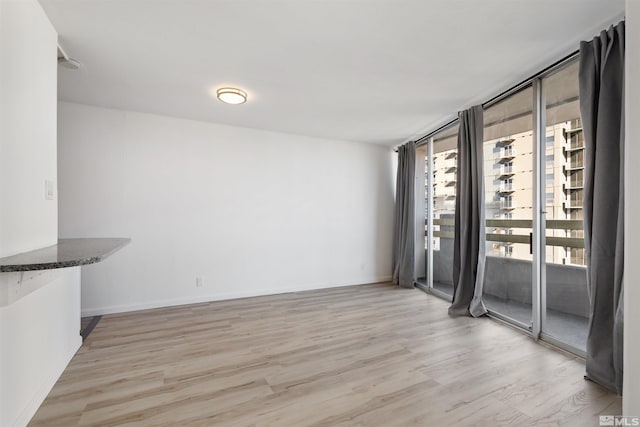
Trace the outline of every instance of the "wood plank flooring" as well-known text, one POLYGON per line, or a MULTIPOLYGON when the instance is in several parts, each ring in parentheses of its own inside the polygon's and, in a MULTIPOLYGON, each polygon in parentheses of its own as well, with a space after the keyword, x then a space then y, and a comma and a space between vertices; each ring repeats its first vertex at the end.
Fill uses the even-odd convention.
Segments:
POLYGON ((400 425, 451 426, 549 425, 598 426, 598 414, 621 414, 621 398, 583 379, 584 361, 536 343, 525 335, 488 318, 449 318, 446 302, 417 290, 405 290, 386 283, 250 298, 104 316, 69 365, 29 425, 36 426, 392 426, 400 425))

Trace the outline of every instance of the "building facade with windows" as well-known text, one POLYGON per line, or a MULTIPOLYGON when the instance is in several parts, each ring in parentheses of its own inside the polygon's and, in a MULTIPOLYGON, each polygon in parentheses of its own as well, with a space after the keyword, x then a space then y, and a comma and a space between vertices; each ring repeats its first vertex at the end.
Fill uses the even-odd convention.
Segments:
MULTIPOLYGON (((530 130, 485 141, 484 148, 485 199, 487 226, 487 256, 505 256, 528 260, 532 258, 528 242, 522 241, 530 232, 533 215, 534 161, 533 132, 530 130), (509 241, 508 235, 518 236, 509 241)), ((544 207, 548 218, 574 220, 565 224, 568 228, 548 227, 546 234, 548 238, 562 238, 569 246, 547 245, 546 258, 547 263, 584 265, 584 248, 580 242, 583 238, 582 223, 582 212, 584 168, 584 146, 580 119, 576 118, 547 127, 545 138, 544 181, 544 207)), ((433 155, 433 207, 436 224, 441 217, 444 227, 455 214, 457 158, 457 148, 449 148, 433 155)), ((442 230, 433 239, 434 249, 438 250, 440 246, 440 237, 451 238, 450 234, 442 230)), ((428 156, 425 165, 425 176, 428 172, 428 156)))

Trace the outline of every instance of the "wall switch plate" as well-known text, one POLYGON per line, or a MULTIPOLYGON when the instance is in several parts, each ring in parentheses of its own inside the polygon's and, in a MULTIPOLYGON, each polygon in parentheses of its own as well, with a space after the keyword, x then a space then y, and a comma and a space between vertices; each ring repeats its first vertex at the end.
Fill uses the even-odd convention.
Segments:
POLYGON ((45 199, 48 200, 54 200, 55 196, 54 182, 51 180, 45 180, 45 199))
POLYGON ((203 278, 201 277, 196 277, 196 287, 198 287, 198 288, 203 286, 203 278))

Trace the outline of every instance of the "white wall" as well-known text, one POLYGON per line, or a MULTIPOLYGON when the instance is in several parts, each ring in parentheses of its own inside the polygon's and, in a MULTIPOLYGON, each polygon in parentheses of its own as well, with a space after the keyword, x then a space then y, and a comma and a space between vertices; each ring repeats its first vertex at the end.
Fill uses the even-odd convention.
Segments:
MULTIPOLYGON (((80 267, 47 271, 32 279, 46 281, 46 285, 10 304, 0 308, 0 426, 22 426, 27 424, 49 392, 81 344, 80 329, 80 267)), ((6 273, 0 276, 1 286, 20 277, 20 273, 6 273)))
MULTIPOLYGON (((55 244, 57 240, 57 201, 45 199, 45 180, 56 182, 57 34, 36 0, 0 0, 0 257, 55 244)), ((80 274, 78 268, 32 273, 0 273, 0 426, 26 425, 80 345, 80 274)))
POLYGON ((132 243, 107 263, 82 268, 82 310, 84 314, 107 313, 194 302, 389 280, 393 207, 392 151, 388 148, 358 143, 327 140, 60 102, 59 107, 59 127, 60 237, 105 236, 132 237, 132 243), (196 277, 203 277, 203 287, 196 287, 196 277))
POLYGON ((45 200, 45 179, 56 183, 56 154, 57 50, 57 35, 43 11, 35 0, 0 0, 0 121, 0 257, 11 255, 54 244, 57 240, 57 205, 55 200, 45 200))
POLYGON ((640 195, 636 186, 640 179, 640 171, 635 160, 640 158, 640 85, 638 78, 640 74, 640 2, 636 0, 626 0, 626 41, 625 54, 626 74, 625 91, 626 109, 625 122, 626 128, 625 175, 625 225, 626 229, 625 242, 625 292, 624 367, 623 414, 631 416, 640 416, 640 327, 640 266, 638 262, 640 255, 640 225, 637 220, 640 216, 640 195))

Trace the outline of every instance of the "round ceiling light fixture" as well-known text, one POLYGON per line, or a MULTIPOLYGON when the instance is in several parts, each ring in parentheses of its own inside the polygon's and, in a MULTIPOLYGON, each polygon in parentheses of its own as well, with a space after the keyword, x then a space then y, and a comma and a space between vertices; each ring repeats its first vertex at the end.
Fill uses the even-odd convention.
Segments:
POLYGON ((241 104, 246 102, 247 98, 247 93, 242 90, 235 88, 228 87, 225 87, 217 89, 216 94, 218 99, 223 102, 229 104, 241 104))

